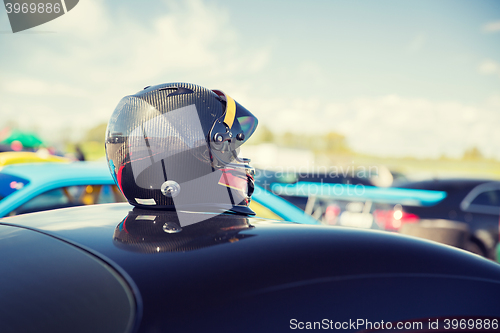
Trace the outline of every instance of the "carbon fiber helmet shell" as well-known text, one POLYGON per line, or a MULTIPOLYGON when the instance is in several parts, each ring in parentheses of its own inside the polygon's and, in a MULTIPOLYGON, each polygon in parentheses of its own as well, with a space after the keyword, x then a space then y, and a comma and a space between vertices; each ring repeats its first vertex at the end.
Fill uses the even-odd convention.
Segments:
POLYGON ((122 99, 112 114, 107 127, 105 144, 107 160, 112 176, 129 203, 139 208, 196 211, 222 212, 227 211, 244 214, 254 214, 248 207, 253 189, 253 170, 246 162, 238 157, 239 148, 252 135, 257 125, 257 119, 246 109, 227 95, 217 90, 210 90, 190 83, 170 83, 150 87, 122 99))

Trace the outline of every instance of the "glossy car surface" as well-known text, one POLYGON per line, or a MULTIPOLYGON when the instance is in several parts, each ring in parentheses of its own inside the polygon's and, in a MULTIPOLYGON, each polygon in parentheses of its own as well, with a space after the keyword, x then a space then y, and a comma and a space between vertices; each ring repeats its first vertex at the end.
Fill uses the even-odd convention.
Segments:
MULTIPOLYGON (((366 230, 303 225, 265 220, 236 215, 205 215, 208 220, 180 228, 175 212, 139 210, 125 203, 71 208, 14 217, 0 221, 3 256, 11 258, 0 267, 0 275, 3 289, 12 291, 0 298, 0 307, 11 309, 0 313, 5 331, 31 331, 25 328, 41 327, 49 332, 109 332, 114 323, 117 332, 277 332, 288 331, 299 323, 329 321, 342 323, 360 319, 373 322, 420 321, 427 327, 429 321, 459 318, 479 318, 498 321, 500 305, 500 265, 466 252, 438 244, 396 234, 366 230), (71 260, 84 260, 77 257, 86 258, 88 271, 64 266, 71 260), (102 299, 108 306, 102 306, 86 318, 90 306, 102 299), (47 297, 53 292, 54 284, 68 281, 57 288, 57 297, 47 297), (101 277, 113 288, 109 291, 98 282, 101 277), (56 247, 70 247, 68 256, 56 247), (69 312, 74 323, 63 318, 69 312), (109 275, 98 267, 108 267, 109 275), (30 302, 15 302, 19 298, 30 302)), ((366 326, 349 326, 345 331, 362 331, 366 326)))

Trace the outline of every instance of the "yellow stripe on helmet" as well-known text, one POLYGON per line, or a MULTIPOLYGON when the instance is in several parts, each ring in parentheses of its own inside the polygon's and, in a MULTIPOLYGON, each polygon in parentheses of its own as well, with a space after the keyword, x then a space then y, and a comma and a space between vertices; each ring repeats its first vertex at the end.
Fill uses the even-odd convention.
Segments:
POLYGON ((231 129, 234 122, 235 117, 236 113, 236 107, 235 102, 229 95, 225 94, 226 100, 226 111, 224 119, 224 123, 231 129))

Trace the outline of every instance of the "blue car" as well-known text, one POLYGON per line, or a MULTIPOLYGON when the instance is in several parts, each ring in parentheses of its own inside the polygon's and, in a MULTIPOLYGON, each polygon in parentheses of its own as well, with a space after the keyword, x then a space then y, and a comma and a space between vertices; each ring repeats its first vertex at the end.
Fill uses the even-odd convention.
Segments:
POLYGON ((74 162, 72 163, 47 163, 10 165, 0 169, 0 217, 10 216, 46 210, 100 203, 120 202, 125 200, 115 184, 105 164, 96 162, 74 162))
MULTIPOLYGON (((47 163, 10 165, 0 169, 0 217, 10 216, 40 211, 77 206, 103 203, 122 202, 126 201, 114 181, 105 163, 95 162, 75 162, 71 163, 47 163)), ((257 186, 254 192, 251 208, 261 217, 298 222, 304 224, 320 224, 316 220, 285 200, 257 186)))

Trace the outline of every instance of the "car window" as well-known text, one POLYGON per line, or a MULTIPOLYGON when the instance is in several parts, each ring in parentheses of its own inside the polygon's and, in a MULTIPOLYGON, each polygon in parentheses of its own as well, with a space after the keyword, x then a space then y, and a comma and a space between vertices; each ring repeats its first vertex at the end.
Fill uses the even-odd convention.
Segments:
POLYGON ((486 191, 479 194, 471 203, 473 205, 480 205, 493 206, 500 207, 500 190, 489 190, 491 191, 486 191))
POLYGON ((126 200, 118 189, 116 185, 87 185, 83 186, 75 186, 64 188, 69 194, 72 202, 82 205, 101 204, 105 203, 122 202, 126 201, 126 200))
POLYGON ((123 202, 127 201, 116 185, 103 185, 101 191, 98 201, 99 204, 104 203, 123 202))
POLYGON ((65 193, 62 188, 61 188, 48 191, 39 195, 22 205, 12 213, 9 215, 14 215, 32 212, 43 210, 51 209, 60 208, 68 206, 71 202, 69 197, 65 193))

